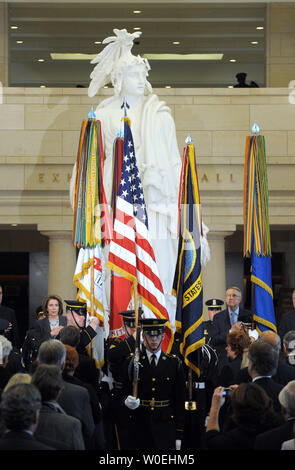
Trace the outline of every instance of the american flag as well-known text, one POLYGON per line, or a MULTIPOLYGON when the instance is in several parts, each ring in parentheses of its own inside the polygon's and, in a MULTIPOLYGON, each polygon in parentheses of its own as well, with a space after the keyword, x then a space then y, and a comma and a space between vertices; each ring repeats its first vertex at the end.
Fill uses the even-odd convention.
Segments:
POLYGON ((136 160, 133 139, 128 119, 124 121, 124 154, 120 184, 117 200, 116 211, 116 217, 114 223, 113 238, 111 242, 107 266, 114 271, 130 280, 137 285, 137 290, 142 299, 145 317, 165 318, 168 320, 163 343, 163 349, 169 352, 172 344, 173 333, 169 322, 169 318, 165 303, 165 299, 149 234, 147 213, 142 186, 136 160))

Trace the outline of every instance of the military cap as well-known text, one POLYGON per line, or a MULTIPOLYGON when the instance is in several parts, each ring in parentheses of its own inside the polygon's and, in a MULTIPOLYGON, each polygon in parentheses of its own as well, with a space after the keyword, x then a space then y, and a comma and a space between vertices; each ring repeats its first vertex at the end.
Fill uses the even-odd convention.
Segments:
POLYGON ((66 308, 66 309, 76 313, 77 314, 81 316, 86 316, 87 312, 87 304, 83 302, 81 302, 74 300, 65 300, 66 308))
POLYGON ((224 301, 219 299, 214 298, 206 301, 205 303, 208 307, 208 310, 220 310, 222 309, 222 305, 224 305, 224 301))
POLYGON ((151 336, 157 336, 163 332, 165 324, 167 321, 166 319, 152 318, 148 318, 146 319, 140 319, 139 322, 141 324, 143 331, 147 333, 151 336))
POLYGON ((122 311, 118 313, 123 316, 123 320, 126 325, 132 328, 136 327, 135 326, 135 310, 125 310, 127 311, 122 311))
POLYGON ((5 319, 0 319, 0 334, 2 334, 9 326, 9 321, 5 319))

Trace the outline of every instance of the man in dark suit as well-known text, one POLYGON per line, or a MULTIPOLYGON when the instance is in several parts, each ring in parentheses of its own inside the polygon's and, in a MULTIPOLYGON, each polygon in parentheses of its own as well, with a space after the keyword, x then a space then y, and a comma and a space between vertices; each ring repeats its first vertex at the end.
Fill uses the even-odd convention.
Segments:
MULTIPOLYGON (((88 390, 84 387, 63 381, 63 385, 64 387, 57 401, 66 413, 77 418, 81 421, 84 440, 86 449, 91 449, 93 445, 93 439, 95 428, 93 416, 91 408, 90 399, 88 390)), ((42 343, 39 349, 37 359, 37 364, 50 364, 58 366, 62 372, 65 365, 66 355, 66 347, 58 340, 49 340, 42 343)))
POLYGON ((295 379, 286 385, 280 392, 278 397, 282 408, 282 413, 284 417, 285 421, 282 425, 278 426, 273 429, 263 433, 257 436, 254 449, 259 450, 281 450, 281 446, 283 442, 293 438, 294 436, 293 432, 293 428, 295 423, 295 379))
POLYGON ((290 330, 284 335, 282 344, 284 357, 287 364, 295 368, 295 330, 290 330))
POLYGON ((226 294, 226 300, 227 308, 214 316, 212 328, 212 337, 210 345, 215 349, 219 359, 219 370, 221 370, 228 361, 225 348, 226 348, 226 338, 231 329, 240 329, 243 323, 251 324, 252 320, 251 313, 247 310, 241 308, 240 306, 242 299, 241 290, 237 287, 234 286, 227 289, 226 294))
POLYGON ((7 430, 0 440, 0 450, 41 450, 45 451, 50 450, 55 450, 55 448, 44 444, 35 439, 34 434, 38 421, 39 411, 41 407, 41 395, 37 388, 32 384, 17 384, 10 387, 3 393, 0 406, 1 410, 1 415, 7 430))
POLYGON ((278 329, 278 333, 282 341, 284 336, 288 331, 295 330, 295 288, 292 293, 292 301, 294 309, 284 314, 283 315, 280 321, 278 329))
POLYGON ((266 341, 258 339, 250 345, 248 355, 249 360, 248 369, 249 374, 253 382, 262 387, 272 400, 274 409, 277 412, 281 413, 281 407, 278 398, 279 392, 283 389, 283 385, 275 382, 272 377, 276 372, 277 370, 279 355, 272 345, 266 341))
MULTIPOLYGON (((272 378, 275 382, 280 384, 284 386, 285 385, 292 380, 295 380, 295 367, 293 367, 289 364, 279 357, 277 369, 275 373, 272 378)), ((274 331, 266 330, 261 333, 259 337, 259 341, 265 341, 269 343, 279 355, 281 348, 281 341, 279 336, 274 331)), ((243 382, 247 382, 251 381, 251 377, 249 375, 247 367, 240 370, 237 377, 236 383, 239 384, 243 382)))
POLYGON ((3 287, 0 283, 0 319, 8 320, 9 324, 7 328, 4 333, 5 337, 10 341, 15 349, 19 349, 20 345, 19 331, 15 313, 14 310, 6 306, 2 305, 3 295, 3 287))

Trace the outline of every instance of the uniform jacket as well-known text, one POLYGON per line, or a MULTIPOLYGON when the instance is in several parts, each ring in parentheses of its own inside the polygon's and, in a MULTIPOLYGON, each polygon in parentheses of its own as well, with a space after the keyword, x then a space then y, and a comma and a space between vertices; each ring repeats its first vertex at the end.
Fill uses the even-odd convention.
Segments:
MULTIPOLYGON (((175 448, 175 438, 182 438, 184 426, 184 416, 185 388, 184 371, 181 362, 177 356, 161 353, 157 366, 154 369, 150 364, 146 353, 144 349, 140 355, 139 361, 141 365, 139 369, 138 388, 138 397, 140 400, 140 407, 129 413, 130 422, 133 423, 134 439, 137 448, 147 448, 168 449, 175 448), (169 403, 168 406, 153 406, 153 400, 157 403, 169 403)), ((128 394, 132 394, 132 379, 133 361, 131 360, 128 365, 129 377, 129 387, 128 394)))
POLYGON ((19 331, 15 313, 14 310, 1 304, 0 307, 0 318, 3 319, 8 320, 12 325, 12 329, 6 333, 5 332, 5 337, 11 342, 14 347, 19 348, 20 344, 19 331))

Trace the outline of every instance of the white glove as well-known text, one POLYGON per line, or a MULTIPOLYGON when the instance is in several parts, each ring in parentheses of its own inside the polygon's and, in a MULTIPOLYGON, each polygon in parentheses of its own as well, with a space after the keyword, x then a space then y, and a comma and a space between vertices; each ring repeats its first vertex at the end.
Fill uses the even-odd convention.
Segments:
POLYGON ((175 446, 176 450, 181 450, 181 445, 182 441, 179 439, 176 440, 176 445, 175 446))
POLYGON ((129 395, 124 402, 127 407, 132 410, 137 409, 140 404, 140 399, 133 396, 129 395))

